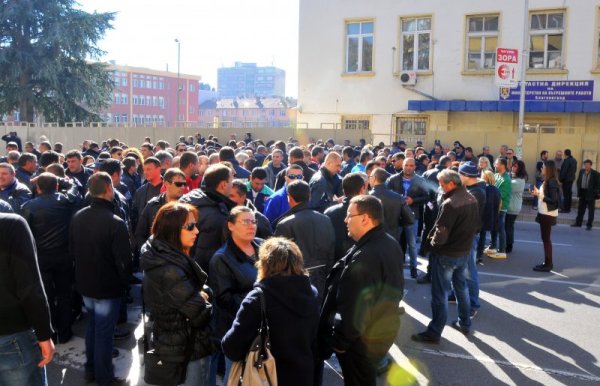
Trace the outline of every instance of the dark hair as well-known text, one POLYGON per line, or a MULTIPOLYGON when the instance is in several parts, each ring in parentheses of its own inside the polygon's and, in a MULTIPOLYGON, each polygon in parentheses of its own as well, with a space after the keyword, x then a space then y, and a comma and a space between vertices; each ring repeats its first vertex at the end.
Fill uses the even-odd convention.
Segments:
POLYGON ((559 186, 560 188, 560 184, 558 178, 558 172, 555 161, 553 160, 547 160, 543 162, 546 169, 544 176, 544 183, 543 181, 544 190, 545 194, 548 194, 548 181, 551 180, 555 180, 558 187, 559 186))
POLYGON ((78 160, 82 160, 82 155, 80 151, 78 150, 71 150, 65 154, 65 159, 73 158, 77 158, 78 160))
POLYGON ((37 186, 43 194, 48 194, 56 192, 57 190, 58 179, 55 175, 47 172, 44 172, 37 177, 36 182, 37 186))
POLYGON ((587 159, 583 161, 583 164, 589 163, 591 166, 593 163, 591 159, 587 159))
POLYGON ((116 159, 107 159, 100 165, 99 170, 100 171, 108 173, 111 177, 114 173, 119 173, 122 169, 122 165, 120 161, 116 159))
POLYGON ((178 168, 168 168, 163 177, 164 181, 167 182, 172 183, 173 179, 175 176, 179 176, 185 179, 186 177, 184 173, 178 168))
POLYGON ((351 198, 360 194, 361 189, 365 186, 365 180, 362 173, 358 172, 350 173, 343 177, 342 184, 343 191, 345 196, 351 198))
POLYGON ((148 142, 143 143, 140 147, 141 148, 145 148, 149 150, 149 151, 153 151, 153 149, 154 149, 152 144, 148 142))
POLYGON ((380 199, 374 196, 366 195, 359 195, 352 198, 349 202, 355 204, 358 212, 362 214, 367 214, 371 218, 375 225, 383 224, 383 207, 380 199))
POLYGON ((203 181, 205 184, 207 190, 215 190, 219 184, 223 181, 229 181, 230 176, 233 172, 231 168, 223 164, 215 164, 208 167, 204 174, 203 181))
POLYGON ((397 152, 395 153, 394 153, 393 157, 395 160, 399 159, 403 159, 403 161, 406 157, 404 152, 397 152))
POLYGON ((384 169, 380 167, 376 167, 371 173, 371 177, 372 175, 378 183, 385 183, 385 181, 389 178, 390 174, 384 169))
POLYGON ((165 150, 161 150, 157 152, 156 152, 154 156, 155 157, 160 161, 161 165, 168 160, 171 161, 172 161, 174 157, 173 156, 169 151, 165 150))
POLYGON ((347 146, 342 149, 342 155, 345 155, 349 157, 349 158, 353 158, 355 153, 353 148, 351 146, 347 146))
POLYGON ((445 169, 441 171, 440 171, 437 176, 438 181, 442 181, 447 184, 448 183, 452 182, 453 183, 457 186, 462 186, 462 181, 458 172, 454 170, 450 169, 445 169))
POLYGON ((304 269, 304 265, 302 253, 296 243, 284 237, 273 237, 262 243, 259 249, 259 258, 255 265, 258 271, 257 276, 257 281, 261 281, 262 279, 274 276, 297 276, 308 275, 304 269))
POLYGON ((235 158, 235 154, 233 148, 232 148, 228 146, 225 146, 220 149, 219 153, 219 157, 220 161, 228 161, 235 158))
POLYGON ((62 165, 58 163, 54 163, 49 165, 45 168, 46 172, 50 173, 58 177, 60 177, 64 178, 65 176, 65 171, 62 165))
MULTIPOLYGON (((136 166, 136 162, 137 162, 135 158, 131 156, 126 156, 128 157, 124 158, 122 162, 124 166, 124 169, 127 170, 131 168, 132 167, 136 166)), ((135 153, 130 153, 133 154, 135 153)))
POLYGON ((564 151, 564 155, 567 156, 571 156, 572 154, 570 149, 565 149, 564 151))
POLYGON ((106 192, 107 187, 112 186, 112 180, 109 174, 105 172, 97 172, 89 177, 88 182, 88 191, 92 197, 98 197, 106 192))
POLYGON ((362 163, 366 161, 368 159, 373 157, 373 153, 372 152, 368 150, 363 150, 365 151, 362 151, 359 158, 359 162, 362 163))
POLYGON ((324 152, 324 151, 323 147, 319 146, 314 146, 311 152, 311 156, 314 157, 315 157, 319 154, 324 152))
POLYGON ((158 158, 152 156, 145 159, 143 165, 153 164, 160 169, 161 163, 158 158))
POLYGON ((260 167, 257 167, 253 169, 251 173, 251 179, 256 179, 263 180, 267 178, 267 174, 264 168, 260 167))
POLYGON ((37 161, 37 157, 33 154, 29 153, 22 153, 19 158, 18 162, 18 166, 21 167, 25 166, 27 162, 32 161, 37 161))
POLYGON ((40 155, 39 163, 41 167, 45 167, 53 163, 58 163, 59 161, 59 154, 52 150, 50 150, 45 152, 40 155))
POLYGON ((548 151, 546 150, 542 150, 540 153, 540 157, 541 159, 544 155, 548 154, 548 151))
POLYGON ((180 169, 184 169, 188 167, 188 165, 193 164, 198 164, 199 162, 198 155, 191 151, 186 151, 181 154, 180 159, 180 169))
POLYGON ((121 152, 122 154, 123 150, 123 149, 117 146, 112 146, 114 147, 111 147, 109 151, 111 155, 111 157, 114 153, 121 152))
MULTIPOLYGON (((444 155, 439 158, 439 162, 438 162, 440 166, 445 167, 450 163, 452 162, 451 158, 445 155, 444 155)), ((487 160, 487 157, 486 158, 487 160)))
POLYGON ((376 160, 372 159, 367 163, 365 167, 365 171, 367 172, 371 170, 376 167, 379 167, 379 162, 376 160))
POLYGON ((292 159, 302 160, 304 158, 304 154, 302 149, 299 147, 293 147, 289 152, 289 158, 292 159))
POLYGON ((162 241, 168 244, 179 251, 183 252, 183 248, 180 237, 182 228, 185 224, 190 213, 197 219, 197 211, 192 205, 181 203, 174 201, 175 202, 170 202, 162 206, 157 213, 151 228, 151 233, 154 239, 162 241))
POLYGON ((498 157, 496 160, 496 162, 501 163, 499 164, 503 165, 506 169, 508 165, 507 158, 505 157, 498 157))
POLYGON ((248 193, 248 189, 245 182, 239 179, 234 179, 232 183, 233 184, 233 188, 237 190, 238 194, 242 195, 246 195, 248 193))
POLYGON ((296 180, 287 185, 287 194, 293 198, 297 203, 308 202, 310 199, 310 188, 307 182, 300 180, 296 180))
POLYGON ((242 213, 250 213, 254 214, 254 212, 250 208, 243 206, 237 206, 233 208, 232 208, 230 212, 227 220, 229 223, 233 223, 237 220, 238 216, 242 213))
POLYGON ((512 165, 516 165, 517 169, 515 173, 515 177, 518 178, 523 179, 527 181, 528 179, 528 173, 527 173, 525 164, 522 160, 518 160, 512 165))

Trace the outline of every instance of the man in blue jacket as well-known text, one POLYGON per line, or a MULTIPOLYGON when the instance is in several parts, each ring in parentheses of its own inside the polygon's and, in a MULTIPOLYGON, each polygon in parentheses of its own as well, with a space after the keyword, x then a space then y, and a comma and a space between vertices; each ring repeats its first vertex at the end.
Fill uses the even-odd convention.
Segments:
POLYGON ((285 179, 285 185, 280 189, 275 192, 266 200, 264 214, 269 220, 273 228, 274 228, 279 217, 286 213, 290 208, 287 196, 287 184, 297 180, 303 180, 303 170, 301 166, 296 165, 292 165, 287 168, 285 179))

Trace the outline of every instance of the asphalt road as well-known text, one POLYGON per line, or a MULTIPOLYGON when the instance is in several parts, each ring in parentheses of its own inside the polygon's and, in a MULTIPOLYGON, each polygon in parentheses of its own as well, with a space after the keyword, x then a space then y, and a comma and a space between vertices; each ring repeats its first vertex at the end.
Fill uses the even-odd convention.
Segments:
MULTIPOLYGON (((378 385, 600 385, 600 342, 598 328, 600 317, 600 231, 596 228, 591 231, 560 225, 553 228, 554 258, 554 271, 550 273, 532 272, 532 267, 544 259, 538 224, 531 222, 517 222, 513 253, 505 260, 492 260, 486 257, 480 271, 482 309, 473 321, 472 334, 465 336, 448 326, 443 333, 441 342, 436 345, 412 342, 409 335, 423 330, 430 319, 430 286, 417 284, 409 277, 406 282, 407 292, 402 304, 406 310, 398 337, 390 352, 395 362, 390 371, 379 379, 378 385)), ((71 342, 57 347, 56 360, 48 367, 49 385, 83 385, 84 319, 75 326, 76 337, 71 342)), ((116 375, 128 378, 132 385, 144 385, 134 337, 116 343, 121 355, 115 360, 116 375)), ((341 377, 334 362, 325 366, 324 386, 343 385, 341 377)), ((139 337, 139 306, 130 306, 128 327, 139 337)), ((448 322, 456 319, 456 306, 450 305, 448 322)), ((420 269, 425 270, 426 261, 420 260, 420 269)), ((139 296, 138 289, 134 289, 134 295, 139 296)))

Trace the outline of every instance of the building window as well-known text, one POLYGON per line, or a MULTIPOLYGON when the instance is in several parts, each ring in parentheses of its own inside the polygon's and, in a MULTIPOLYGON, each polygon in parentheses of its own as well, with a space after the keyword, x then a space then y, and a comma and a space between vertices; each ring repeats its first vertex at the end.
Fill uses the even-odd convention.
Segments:
POLYGON ((162 108, 164 108, 164 97, 159 97, 158 102, 159 100, 159 106, 162 108))
POLYGON ((402 70, 409 71, 428 71, 430 67, 431 25, 431 17, 423 17, 419 18, 410 18, 401 20, 401 54, 402 70))
POLYGON ((120 104, 120 95, 119 93, 115 93, 114 96, 114 104, 120 104))
POLYGON ((346 72, 350 73, 363 72, 370 72, 373 70, 372 66, 373 44, 373 31, 374 23, 370 21, 364 22, 352 22, 346 23, 346 72))
POLYGON ((158 106, 158 97, 154 96, 152 98, 152 106, 158 106))
POLYGON ((164 84, 162 80, 160 81, 159 82, 159 89, 162 89, 160 90, 164 89, 164 84))
POLYGON ((153 82, 153 89, 157 89, 158 87, 158 83, 155 79, 153 82))
POLYGON ((121 103, 124 104, 128 104, 128 98, 127 94, 121 94, 121 103))
POLYGON ((190 92, 194 92, 195 90, 194 84, 192 82, 189 86, 189 90, 190 92))
POLYGON ((133 86, 134 87, 138 87, 138 80, 134 78, 132 82, 133 86))
POLYGON ((189 106, 189 113, 192 114, 194 113, 194 108, 193 106, 189 106))
POLYGON ((142 94, 142 96, 139 96, 139 105, 145 105, 145 98, 142 94))
POLYGON ((127 123, 128 121, 128 119, 127 114, 122 114, 121 117, 121 123, 127 123))
POLYGON ((425 137, 427 129, 428 119, 424 117, 396 117, 396 135, 397 139, 410 139, 410 137, 425 137))
POLYGON ((564 29, 563 27, 564 17, 564 12, 550 12, 546 13, 539 13, 531 14, 530 25, 530 41, 529 68, 538 69, 551 69, 562 68, 562 57, 564 29))
POLYGON ((370 121, 368 117, 343 117, 342 122, 343 120, 343 128, 346 130, 369 130, 370 125, 370 121))
POLYGON ((471 16, 467 18, 467 38, 466 42, 467 50, 467 70, 485 70, 494 69, 495 65, 495 56, 498 40, 498 34, 499 16, 494 15, 488 16, 471 16))
POLYGON ((133 95, 132 97, 132 101, 133 105, 138 105, 138 99, 137 95, 133 95))
POLYGON ((152 82, 151 80, 147 80, 146 83, 146 88, 151 89, 152 87, 152 82))

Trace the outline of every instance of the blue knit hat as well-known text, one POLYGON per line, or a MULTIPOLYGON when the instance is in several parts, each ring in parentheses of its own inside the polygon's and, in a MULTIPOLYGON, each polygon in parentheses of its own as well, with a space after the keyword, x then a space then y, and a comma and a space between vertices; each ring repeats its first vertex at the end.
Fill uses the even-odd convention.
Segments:
POLYGON ((479 172, 477 168, 477 165, 470 161, 469 162, 465 162, 460 165, 459 168, 459 173, 467 177, 477 177, 479 176, 479 172))

